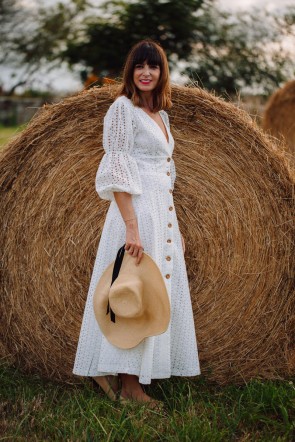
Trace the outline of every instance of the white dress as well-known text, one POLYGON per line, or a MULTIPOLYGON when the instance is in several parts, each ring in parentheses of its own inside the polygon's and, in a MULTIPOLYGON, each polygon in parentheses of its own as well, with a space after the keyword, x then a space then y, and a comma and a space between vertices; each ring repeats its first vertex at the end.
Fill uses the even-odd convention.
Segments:
POLYGON ((153 378, 168 378, 173 375, 178 376, 194 376, 200 374, 199 360, 188 280, 180 233, 172 193, 176 176, 175 167, 172 157, 174 142, 170 129, 168 114, 163 110, 159 111, 169 136, 169 143, 158 124, 141 108, 133 105, 132 101, 124 96, 120 96, 110 106, 104 118, 103 143, 105 153, 99 165, 96 176, 96 190, 100 198, 111 201, 100 238, 83 317, 74 365, 73 373, 82 376, 97 376, 107 374, 129 373, 139 376, 139 383, 150 384, 153 378), (112 191, 123 191, 132 194, 132 200, 138 221, 140 238, 145 251, 152 256, 162 272, 171 303, 171 319, 167 331, 160 335, 146 338, 133 349, 121 349, 110 344, 101 332, 94 315, 92 302, 95 288, 100 276, 109 263, 115 260, 118 249, 126 242, 126 228, 112 191))

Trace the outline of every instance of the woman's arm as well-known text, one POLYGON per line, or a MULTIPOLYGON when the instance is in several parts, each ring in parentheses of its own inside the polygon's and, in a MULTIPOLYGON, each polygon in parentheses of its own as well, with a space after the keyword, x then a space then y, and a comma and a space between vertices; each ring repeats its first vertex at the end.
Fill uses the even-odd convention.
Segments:
POLYGON ((126 226, 126 242, 125 249, 132 257, 137 257, 136 261, 136 265, 140 263, 143 254, 142 247, 143 247, 140 239, 138 227, 136 214, 132 202, 132 195, 126 192, 114 192, 114 197, 126 226))

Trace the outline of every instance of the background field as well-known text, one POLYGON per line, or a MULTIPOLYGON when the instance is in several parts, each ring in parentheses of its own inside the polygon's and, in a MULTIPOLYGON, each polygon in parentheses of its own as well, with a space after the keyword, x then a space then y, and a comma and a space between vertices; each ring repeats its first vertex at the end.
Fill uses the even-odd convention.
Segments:
POLYGON ((17 135, 24 129, 26 125, 24 124, 22 125, 10 127, 4 127, 0 125, 0 151, 1 151, 13 136, 17 135))
POLYGON ((0 125, 0 149, 4 146, 15 133, 17 133, 18 129, 17 127, 1 127, 0 125))

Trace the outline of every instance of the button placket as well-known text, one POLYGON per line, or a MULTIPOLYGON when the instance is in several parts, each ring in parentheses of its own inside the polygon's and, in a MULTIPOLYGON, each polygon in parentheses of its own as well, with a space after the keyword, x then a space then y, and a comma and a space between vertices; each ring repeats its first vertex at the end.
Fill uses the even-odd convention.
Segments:
MULTIPOLYGON (((172 188, 170 187, 168 190, 171 196, 170 203, 168 207, 167 225, 166 230, 167 228, 167 234, 165 252, 165 258, 164 271, 165 279, 167 283, 171 281, 172 268, 173 268, 172 250, 173 226, 173 201, 172 188)), ((167 170, 166 172, 167 176, 171 176, 170 164, 171 162, 171 157, 167 157, 167 170)), ((171 185, 171 180, 169 184, 171 185)))

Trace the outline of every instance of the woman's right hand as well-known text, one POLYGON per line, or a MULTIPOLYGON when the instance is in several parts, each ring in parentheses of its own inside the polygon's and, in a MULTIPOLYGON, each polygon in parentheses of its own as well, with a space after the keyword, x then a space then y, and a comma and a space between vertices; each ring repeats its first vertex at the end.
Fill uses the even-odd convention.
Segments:
POLYGON ((125 251, 127 251, 131 256, 136 257, 136 265, 139 265, 143 255, 143 247, 140 239, 138 227, 137 223, 137 219, 135 217, 135 219, 128 221, 125 222, 126 226, 126 232, 125 251))
POLYGON ((136 265, 139 265, 143 255, 143 247, 140 238, 137 221, 136 213, 133 206, 132 201, 132 195, 127 192, 114 192, 114 197, 126 226, 126 234, 125 249, 131 256, 136 257, 136 265))

